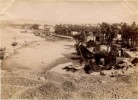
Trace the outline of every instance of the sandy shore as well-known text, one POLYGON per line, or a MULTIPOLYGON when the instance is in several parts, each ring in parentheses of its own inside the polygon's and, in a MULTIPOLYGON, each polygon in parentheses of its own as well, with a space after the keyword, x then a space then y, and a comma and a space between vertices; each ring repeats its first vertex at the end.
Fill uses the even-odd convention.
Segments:
POLYGON ((75 42, 73 41, 55 38, 56 37, 47 37, 47 39, 42 38, 35 36, 31 33, 20 33, 20 29, 4 28, 5 29, 0 29, 0 33, 2 37, 2 47, 6 47, 6 58, 2 61, 1 72, 1 98, 4 99, 68 99, 75 98, 73 99, 81 98, 79 99, 104 98, 124 98, 122 99, 131 98, 138 98, 138 87, 137 82, 138 82, 137 78, 138 74, 136 71, 128 75, 119 75, 115 77, 106 76, 94 75, 88 75, 84 74, 82 70, 77 74, 63 71, 61 73, 61 69, 56 66, 61 66, 59 65, 66 66, 63 64, 77 63, 69 59, 70 54, 75 51, 73 47, 75 42), (11 44, 13 37, 16 37, 18 44, 16 47, 12 47, 11 44))

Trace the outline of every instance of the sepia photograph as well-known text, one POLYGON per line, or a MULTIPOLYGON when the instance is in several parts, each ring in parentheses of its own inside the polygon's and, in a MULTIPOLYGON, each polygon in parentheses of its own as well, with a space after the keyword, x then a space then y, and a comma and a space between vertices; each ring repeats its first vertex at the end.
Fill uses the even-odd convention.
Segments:
POLYGON ((138 0, 0 0, 0 72, 0 99, 21 99, 52 100, 61 99, 76 100, 105 99, 109 100, 114 99, 138 99, 138 0))

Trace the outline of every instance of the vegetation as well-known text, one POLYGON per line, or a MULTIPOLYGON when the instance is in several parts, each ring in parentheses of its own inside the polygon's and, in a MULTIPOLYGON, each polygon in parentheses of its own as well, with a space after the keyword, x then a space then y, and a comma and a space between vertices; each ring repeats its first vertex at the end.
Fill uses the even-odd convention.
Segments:
POLYGON ((37 30, 39 29, 39 25, 37 24, 33 24, 31 28, 37 30))
POLYGON ((60 24, 55 26, 55 33, 58 34, 63 35, 72 36, 71 32, 74 31, 78 32, 79 33, 81 34, 77 36, 74 38, 84 42, 84 38, 81 37, 83 36, 87 36, 90 32, 94 34, 96 36, 102 36, 102 40, 100 41, 105 42, 110 46, 112 46, 113 42, 113 39, 117 37, 117 34, 121 34, 122 42, 122 46, 125 47, 133 48, 137 46, 138 46, 138 25, 134 22, 130 25, 126 23, 115 23, 111 24, 104 22, 103 23, 99 23, 95 25, 78 25, 64 24, 60 24))

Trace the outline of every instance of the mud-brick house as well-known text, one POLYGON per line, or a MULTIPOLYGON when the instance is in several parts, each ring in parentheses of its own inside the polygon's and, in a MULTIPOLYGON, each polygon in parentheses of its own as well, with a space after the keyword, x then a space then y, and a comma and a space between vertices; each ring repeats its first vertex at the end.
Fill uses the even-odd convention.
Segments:
POLYGON ((96 36, 92 33, 94 32, 90 32, 88 33, 89 35, 87 37, 87 41, 86 39, 87 42, 91 40, 91 41, 95 41, 96 40, 96 36))
POLYGON ((104 38, 103 34, 99 33, 95 34, 93 34, 93 40, 96 42, 103 43, 104 41, 104 40, 103 36, 104 38))
POLYGON ((71 31, 71 35, 73 36, 79 34, 81 34, 77 31, 71 31))
POLYGON ((50 25, 44 25, 44 29, 42 30, 44 30, 44 34, 49 35, 55 34, 54 33, 55 31, 54 26, 50 25))
POLYGON ((39 26, 39 29, 35 30, 34 29, 34 34, 37 36, 46 37, 44 36, 52 35, 54 32, 54 27, 50 25, 43 25, 39 26))

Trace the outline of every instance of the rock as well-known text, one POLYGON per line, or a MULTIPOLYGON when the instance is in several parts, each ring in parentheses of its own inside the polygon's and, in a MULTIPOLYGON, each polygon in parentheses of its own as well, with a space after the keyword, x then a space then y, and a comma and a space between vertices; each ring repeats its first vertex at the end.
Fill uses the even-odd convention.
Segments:
POLYGON ((105 83, 103 84, 108 83, 104 80, 102 80, 101 83, 105 83))
POLYGON ((100 75, 105 76, 105 73, 101 71, 100 70, 100 75))
POLYGON ((39 77, 38 80, 45 81, 45 77, 39 77))

